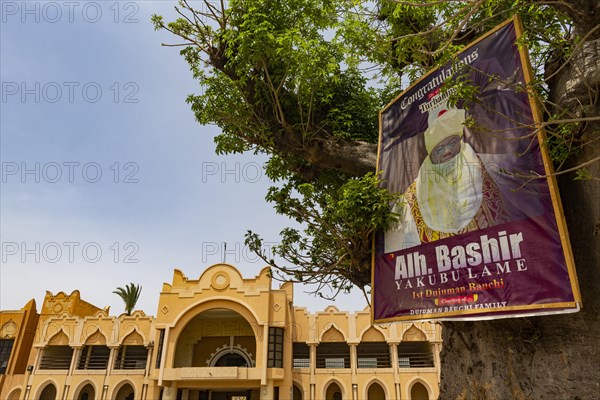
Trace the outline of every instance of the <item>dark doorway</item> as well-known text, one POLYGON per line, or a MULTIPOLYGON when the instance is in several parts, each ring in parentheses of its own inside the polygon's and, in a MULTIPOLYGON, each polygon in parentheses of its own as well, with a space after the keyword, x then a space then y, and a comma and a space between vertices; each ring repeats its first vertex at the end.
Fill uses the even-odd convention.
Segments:
POLYGON ((258 396, 252 396, 252 390, 248 390, 247 391, 243 391, 211 392, 211 400, 258 400, 258 396))

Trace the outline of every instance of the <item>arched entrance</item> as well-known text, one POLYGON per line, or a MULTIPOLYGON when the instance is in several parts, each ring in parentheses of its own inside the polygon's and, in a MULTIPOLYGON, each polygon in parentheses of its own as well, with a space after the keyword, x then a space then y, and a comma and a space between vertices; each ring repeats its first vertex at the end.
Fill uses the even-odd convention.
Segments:
POLYGON ((423 384, 419 382, 417 382, 411 387, 410 396, 411 400, 429 400, 429 395, 427 390, 423 384))
POLYGON ((95 390, 93 386, 89 383, 88 383, 80 390, 78 396, 77 395, 77 400, 95 400, 95 390))
POLYGON ((292 394, 292 400, 303 400, 302 393, 301 389, 296 385, 293 385, 292 394))
POLYGON ((135 393, 133 387, 128 383, 126 383, 118 390, 114 400, 134 400, 134 397, 135 393))
POLYGON ((368 400, 385 400, 385 392, 383 388, 378 383, 374 382, 369 387, 367 395, 368 400))
POLYGON ((326 396, 326 400, 342 400, 342 391, 338 384, 334 382, 327 387, 326 396))
POLYGON ((54 384, 50 383, 42 390, 42 391, 38 400, 56 400, 57 392, 57 390, 54 384))
MULTIPOLYGON (((250 311, 236 303, 231 302, 231 308, 228 308, 229 303, 221 302, 218 307, 206 309, 196 314, 189 314, 185 316, 185 324, 177 336, 172 368, 189 368, 206 369, 205 373, 213 374, 210 369, 224 368, 215 374, 230 374, 222 378, 230 381, 224 386, 222 382, 214 385, 201 379, 196 382, 190 382, 190 388, 180 383, 182 398, 205 400, 223 400, 240 399, 255 400, 260 398, 260 385, 256 382, 238 380, 229 376, 237 374, 248 374, 234 369, 255 368, 258 346, 263 345, 262 341, 257 341, 257 336, 250 321, 256 323, 250 311)), ((268 356, 266 361, 271 360, 268 356)))
POLYGON ((173 368, 192 367, 255 367, 256 353, 256 340, 253 329, 247 320, 241 315, 233 310, 222 308, 215 308, 200 313, 189 321, 178 337, 173 364, 173 368))

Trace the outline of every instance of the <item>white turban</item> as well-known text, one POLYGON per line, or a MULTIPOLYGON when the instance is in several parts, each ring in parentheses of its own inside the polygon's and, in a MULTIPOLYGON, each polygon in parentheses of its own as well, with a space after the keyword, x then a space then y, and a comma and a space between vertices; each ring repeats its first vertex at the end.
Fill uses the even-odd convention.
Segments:
POLYGON ((430 113, 430 118, 429 128, 424 132, 425 145, 428 153, 430 154, 435 146, 448 137, 455 135, 463 136, 463 128, 465 120, 465 110, 453 108, 448 110, 443 110, 438 113, 430 113))

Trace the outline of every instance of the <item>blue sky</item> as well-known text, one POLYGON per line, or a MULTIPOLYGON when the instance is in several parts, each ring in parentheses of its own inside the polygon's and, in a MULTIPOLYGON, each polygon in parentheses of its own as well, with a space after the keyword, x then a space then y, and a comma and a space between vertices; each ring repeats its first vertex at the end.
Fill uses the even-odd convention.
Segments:
MULTIPOLYGON (((288 222, 276 214, 263 199, 269 184, 260 169, 265 158, 251 154, 216 156, 212 137, 219 132, 215 126, 199 126, 185 101, 186 95, 201 91, 176 49, 161 47, 161 42, 174 42, 167 32, 155 32, 149 20, 152 13, 163 14, 168 21, 173 15, 173 1, 99 1, 49 2, 1 0, 0 55, 2 94, 0 115, 2 176, 1 187, 1 222, 2 262, 0 272, 0 309, 20 309, 32 296, 41 304, 46 289, 52 292, 80 290, 83 298, 100 307, 110 305, 113 314, 122 312, 121 300, 111 291, 132 281, 144 287, 137 307, 154 316, 162 282, 170 282, 173 268, 180 268, 189 278, 197 278, 205 267, 223 260, 222 242, 228 242, 227 262, 238 266, 246 277, 254 276, 265 265, 243 247, 243 235, 249 228, 262 234, 267 242, 277 243, 279 230, 288 222)), ((306 288, 296 286, 296 304, 315 310, 323 309, 328 303, 302 293, 306 288)), ((360 294, 341 296, 335 305, 344 310, 361 309, 366 305, 360 294)))

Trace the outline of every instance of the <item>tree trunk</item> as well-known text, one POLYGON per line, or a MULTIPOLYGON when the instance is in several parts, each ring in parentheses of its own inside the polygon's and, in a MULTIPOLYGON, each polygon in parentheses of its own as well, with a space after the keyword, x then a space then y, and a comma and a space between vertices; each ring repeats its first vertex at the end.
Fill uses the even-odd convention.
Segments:
MULTIPOLYGON (((560 175, 559 183, 564 210, 568 225, 583 302, 583 310, 575 314, 478 322, 444 322, 440 399, 561 399, 600 399, 600 179, 600 161, 586 166, 596 180, 574 180, 575 174, 560 175)), ((552 101, 584 117, 600 117, 600 38, 584 44, 571 63, 551 85, 552 101)), ((571 160, 569 168, 600 156, 600 123, 596 121, 584 126, 580 139, 587 144, 582 152, 571 160)))

